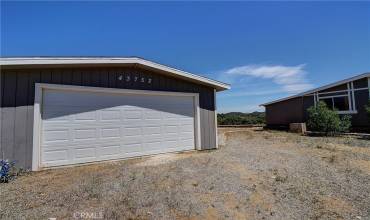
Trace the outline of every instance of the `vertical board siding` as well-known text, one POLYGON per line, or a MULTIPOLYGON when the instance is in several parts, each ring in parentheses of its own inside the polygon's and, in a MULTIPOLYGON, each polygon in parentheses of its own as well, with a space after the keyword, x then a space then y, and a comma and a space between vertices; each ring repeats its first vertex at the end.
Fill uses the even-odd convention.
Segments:
POLYGON ((100 87, 100 71, 98 70, 91 70, 90 73, 86 73, 89 74, 91 74, 91 79, 90 86, 96 87, 100 87))
POLYGON ((62 74, 61 70, 51 70, 51 82, 55 84, 61 84, 62 82, 62 74))
POLYGON ((107 73, 108 77, 108 87, 112 88, 116 88, 116 73, 113 69, 109 69, 107 73))
POLYGON ((80 70, 75 70, 74 72, 73 70, 72 77, 72 84, 74 85, 78 85, 78 86, 82 85, 82 74, 80 70))
MULTIPOLYGON (((26 168, 31 168, 32 164, 32 155, 33 137, 33 133, 34 109, 33 104, 34 106, 35 87, 35 83, 40 82, 41 80, 40 74, 38 70, 30 70, 27 75, 28 75, 28 90, 27 95, 28 99, 27 116, 26 137, 26 160, 25 165, 26 163, 26 168)), ((62 80, 62 76, 60 71, 59 73, 59 77, 60 75, 59 82, 63 81, 62 80)), ((53 77, 52 75, 52 79, 53 81, 53 77)))
POLYGON ((71 84, 72 80, 72 75, 71 70, 65 69, 67 70, 63 70, 62 73, 62 84, 71 85, 72 83, 71 84))
POLYGON ((4 86, 2 101, 2 117, 1 122, 2 130, 1 128, 2 135, 1 146, 2 144, 3 153, 2 157, 7 157, 14 158, 14 146, 15 120, 16 88, 16 71, 11 71, 9 75, 4 76, 4 81, 3 88, 4 86))
POLYGON ((355 96, 356 108, 358 113, 352 115, 352 124, 361 127, 369 127, 369 122, 370 122, 368 114, 365 108, 365 105, 367 105, 369 98, 369 94, 368 90, 360 90, 354 92, 355 96))
POLYGON ((354 86, 355 89, 360 88, 364 88, 368 87, 368 80, 367 78, 368 77, 357 80, 353 82, 354 86))
MULTIPOLYGON (((0 158, 3 158, 4 157, 3 154, 2 136, 2 108, 0 108, 0 158)), ((0 72, 0 106, 2 106, 3 89, 4 89, 3 79, 3 75, 1 71, 0 72)))
POLYGON ((105 69, 101 71, 100 74, 100 83, 101 81, 100 86, 103 87, 109 87, 109 71, 108 71, 105 69))
MULTIPOLYGON (((27 93, 23 92, 28 90, 29 83, 28 82, 27 72, 20 71, 17 72, 16 91, 16 96, 15 100, 16 100, 15 114, 14 137, 14 143, 13 158, 17 158, 17 164, 21 167, 26 167, 26 160, 27 138, 27 118, 28 104, 27 106, 28 100, 27 93)), ((49 74, 50 77, 50 71, 49 74)))
POLYGON ((81 74, 82 74, 82 81, 81 85, 84 86, 90 86, 91 78, 91 74, 90 74, 85 70, 83 70, 81 74))
POLYGON ((115 88, 128 88, 130 82, 127 82, 127 77, 131 77, 125 72, 126 71, 113 69, 112 71, 114 74, 113 79, 111 79, 115 81, 115 88))
POLYGON ((33 128, 33 118, 35 90, 35 83, 47 83, 73 85, 101 87, 131 89, 152 90, 199 93, 199 97, 201 132, 201 149, 211 149, 216 147, 216 131, 214 118, 215 111, 213 89, 205 86, 199 85, 194 83, 173 78, 147 70, 136 68, 116 68, 69 68, 33 69, 14 71, 6 70, 2 70, 1 75, 1 125, 0 148, 1 158, 16 160, 18 165, 27 168, 31 168, 32 164, 33 128), (146 82, 141 82, 142 76, 146 82), (147 81, 150 77, 151 83, 147 81), (118 79, 122 76, 121 80, 118 79))
MULTIPOLYGON (((213 106, 214 108, 214 110, 208 110, 209 123, 210 127, 211 125, 215 125, 215 115, 213 114, 216 114, 215 103, 214 105, 215 101, 214 98, 213 89, 207 89, 209 90, 207 93, 208 99, 210 102, 209 101, 209 106, 213 106)), ((209 138, 209 142, 210 148, 213 148, 215 145, 216 147, 216 140, 217 136, 216 133, 216 129, 212 130, 209 130, 210 134, 209 138)))
POLYGON ((265 106, 266 112, 266 122, 267 126, 287 126, 291 123, 298 123, 303 122, 303 105, 304 103, 301 96, 296 98, 294 98, 265 106))
MULTIPOLYGON (((208 128, 208 126, 201 126, 205 128, 205 138, 204 140, 205 148, 210 149, 211 147, 210 137, 212 132, 208 128)), ((210 99, 209 101, 210 94, 208 94, 208 89, 206 88, 202 88, 202 93, 204 97, 204 102, 207 107, 209 107, 210 105, 210 99)), ((210 112, 208 109, 208 108, 203 110, 205 113, 205 118, 203 118, 207 121, 205 122, 207 125, 211 125, 210 116, 210 112)))

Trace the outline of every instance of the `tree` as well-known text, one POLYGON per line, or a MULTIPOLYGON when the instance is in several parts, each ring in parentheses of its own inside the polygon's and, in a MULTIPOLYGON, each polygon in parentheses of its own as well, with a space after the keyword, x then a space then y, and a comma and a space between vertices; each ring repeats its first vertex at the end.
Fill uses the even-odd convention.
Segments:
POLYGON ((313 131, 323 132, 327 135, 332 135, 336 134, 340 132, 346 132, 350 130, 351 124, 351 116, 347 115, 340 117, 336 111, 328 108, 324 102, 321 101, 317 103, 318 104, 307 109, 309 116, 307 123, 308 128, 313 131))
POLYGON ((263 112, 242 113, 240 112, 230 112, 228 113, 224 113, 218 114, 217 118, 219 126, 220 125, 249 125, 264 124, 265 122, 265 113, 263 112))

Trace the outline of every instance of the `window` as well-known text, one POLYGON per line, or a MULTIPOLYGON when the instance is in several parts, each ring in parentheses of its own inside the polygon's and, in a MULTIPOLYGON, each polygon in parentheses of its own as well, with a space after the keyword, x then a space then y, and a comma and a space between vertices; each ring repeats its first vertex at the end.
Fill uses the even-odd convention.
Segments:
POLYGON ((325 102, 328 107, 329 108, 334 110, 334 109, 338 111, 350 111, 349 100, 348 101, 348 96, 338 96, 336 97, 324 98, 320 98, 320 102, 321 101, 325 102))
POLYGON ((319 100, 325 102, 328 108, 332 109, 333 107, 333 103, 332 98, 327 98, 319 100))
MULTIPOLYGON (((323 91, 314 93, 314 101, 315 105, 318 101, 323 101, 327 105, 329 109, 335 110, 340 114, 357 114, 356 105, 353 82, 348 82, 347 85, 347 89, 343 90, 339 90, 323 91)), ((362 88, 367 90, 369 88, 362 88)))
POLYGON ((349 106, 348 97, 346 96, 344 97, 335 97, 333 98, 334 108, 338 110, 339 111, 348 111, 350 110, 349 106))

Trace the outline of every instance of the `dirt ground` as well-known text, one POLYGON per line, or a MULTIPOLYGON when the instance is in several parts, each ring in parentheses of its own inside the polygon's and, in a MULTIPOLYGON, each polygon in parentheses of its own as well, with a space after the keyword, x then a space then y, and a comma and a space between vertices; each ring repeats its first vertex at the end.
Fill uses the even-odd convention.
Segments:
POLYGON ((1 184, 0 219, 45 219, 53 217, 57 219, 89 218, 120 219, 300 219, 370 219, 370 141, 346 137, 335 138, 309 137, 283 132, 264 131, 257 129, 220 129, 220 141, 223 145, 217 150, 176 154, 166 154, 145 158, 70 168, 66 168, 33 173, 22 176, 7 184, 1 184))

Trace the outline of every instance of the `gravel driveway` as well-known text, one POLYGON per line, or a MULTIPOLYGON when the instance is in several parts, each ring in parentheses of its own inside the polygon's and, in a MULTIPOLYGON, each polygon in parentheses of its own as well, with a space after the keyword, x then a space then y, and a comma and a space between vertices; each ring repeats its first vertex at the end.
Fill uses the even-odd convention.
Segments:
POLYGON ((351 138, 330 138, 308 137, 282 132, 263 131, 256 129, 220 129, 222 146, 217 150, 176 154, 166 154, 145 158, 70 168, 59 169, 28 174, 20 177, 8 184, 1 184, 0 219, 46 219, 52 217, 59 219, 87 218, 91 217, 109 219, 282 219, 370 219, 370 141, 351 138))

